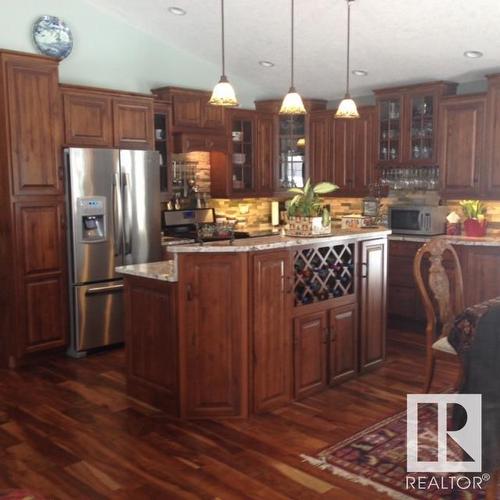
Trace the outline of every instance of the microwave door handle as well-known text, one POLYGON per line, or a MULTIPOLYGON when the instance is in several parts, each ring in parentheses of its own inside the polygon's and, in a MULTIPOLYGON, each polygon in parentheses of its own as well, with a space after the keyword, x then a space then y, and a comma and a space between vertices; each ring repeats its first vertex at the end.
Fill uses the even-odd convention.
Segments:
POLYGON ((425 229, 424 228, 424 213, 420 211, 418 221, 419 230, 425 229))
POLYGON ((120 177, 118 173, 115 172, 113 182, 113 218, 114 240, 114 252, 116 257, 121 253, 122 245, 123 216, 122 205, 122 201, 120 181, 120 177))
POLYGON ((123 208, 125 216, 124 223, 125 245, 125 255, 131 254, 132 250, 132 213, 131 194, 130 177, 128 173, 123 174, 124 197, 124 201, 123 208))

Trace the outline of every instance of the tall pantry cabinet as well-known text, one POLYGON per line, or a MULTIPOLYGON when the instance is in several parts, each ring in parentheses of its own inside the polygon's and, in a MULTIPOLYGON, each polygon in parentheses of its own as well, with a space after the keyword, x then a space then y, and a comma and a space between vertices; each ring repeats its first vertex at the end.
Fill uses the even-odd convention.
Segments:
POLYGON ((58 83, 58 61, 48 57, 1 50, 0 56, 0 283, 0 367, 16 366, 32 353, 65 346, 68 320, 67 305, 67 271, 65 234, 64 173, 61 148, 62 140, 61 102, 58 83))

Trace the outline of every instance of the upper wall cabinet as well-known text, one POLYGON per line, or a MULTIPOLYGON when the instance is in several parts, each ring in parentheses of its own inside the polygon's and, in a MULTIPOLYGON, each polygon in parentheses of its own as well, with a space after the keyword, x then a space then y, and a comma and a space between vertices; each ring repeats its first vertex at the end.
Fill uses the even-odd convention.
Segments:
POLYGON ((486 197, 499 199, 500 195, 500 74, 493 75, 488 78, 487 111, 486 157, 485 170, 481 187, 486 197))
POLYGON ((441 182, 441 189, 443 196, 451 198, 476 196, 480 194, 480 182, 489 183, 488 178, 482 179, 481 171, 484 164, 484 139, 486 95, 473 95, 455 96, 443 99, 440 106, 439 151, 439 159, 441 182))
POLYGON ((255 101, 256 108, 259 113, 267 113, 273 115, 275 120, 273 146, 273 164, 274 192, 278 193, 286 191, 291 187, 302 187, 310 175, 311 165, 307 160, 307 146, 309 139, 309 124, 311 112, 325 110, 327 101, 316 99, 303 99, 304 105, 307 111, 306 115, 291 116, 278 114, 282 100, 255 101))
POLYGON ((116 147, 132 149, 148 149, 153 147, 153 135, 154 115, 153 100, 148 98, 127 97, 113 98, 114 143, 116 147))
POLYGON ((205 91, 178 88, 174 87, 164 87, 152 90, 153 94, 158 98, 172 103, 173 115, 173 132, 180 132, 191 129, 208 129, 222 133, 225 131, 226 123, 226 110, 222 107, 209 105, 210 93, 205 91))
POLYGON ((58 63, 50 58, 23 55, 1 51, 0 56, 5 88, 2 118, 9 117, 8 126, 9 126, 12 187, 14 195, 50 195, 63 193, 62 169, 60 152, 61 136, 61 111, 58 82, 58 63))
POLYGON ((353 196, 367 194, 370 183, 375 179, 374 164, 374 146, 375 106, 366 106, 358 109, 361 118, 354 120, 335 119, 333 110, 322 111, 311 113, 309 131, 309 147, 308 145, 311 178, 315 183, 325 181, 333 182, 341 188, 333 194, 343 196, 353 196))
POLYGON ((444 82, 431 83, 379 90, 375 91, 377 106, 378 125, 377 138, 377 156, 378 164, 386 166, 421 165, 437 165, 436 141, 438 125, 438 111, 440 98, 446 95, 455 94, 456 84, 444 82))
MULTIPOLYGON (((273 167, 274 115, 267 113, 260 113, 250 110, 231 109, 226 112, 228 125, 227 136, 224 136, 227 154, 211 154, 211 189, 213 197, 240 197, 267 196, 273 193, 273 167)), ((188 134, 179 134, 183 137, 188 134)))
POLYGON ((154 149, 154 122, 153 99, 148 96, 113 92, 97 89, 73 86, 61 86, 64 106, 65 144, 75 146, 113 147, 128 149, 154 149))

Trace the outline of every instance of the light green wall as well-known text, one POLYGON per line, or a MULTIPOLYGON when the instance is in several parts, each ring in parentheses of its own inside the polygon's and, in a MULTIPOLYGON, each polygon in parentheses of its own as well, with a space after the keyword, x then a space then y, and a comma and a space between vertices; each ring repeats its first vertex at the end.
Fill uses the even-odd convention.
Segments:
MULTIPOLYGON (((74 48, 72 54, 60 64, 60 82, 111 88, 128 91, 147 92, 152 88, 169 85, 206 89, 211 89, 220 76, 220 68, 189 53, 163 43, 132 27, 119 19, 103 13, 83 0, 0 0, 0 48, 31 52, 37 52, 32 43, 31 28, 34 20, 43 14, 56 15, 64 19, 72 29, 74 40, 74 48)), ((260 94, 259 88, 231 74, 232 82, 237 91, 238 97, 243 107, 253 107, 254 97, 260 94)))

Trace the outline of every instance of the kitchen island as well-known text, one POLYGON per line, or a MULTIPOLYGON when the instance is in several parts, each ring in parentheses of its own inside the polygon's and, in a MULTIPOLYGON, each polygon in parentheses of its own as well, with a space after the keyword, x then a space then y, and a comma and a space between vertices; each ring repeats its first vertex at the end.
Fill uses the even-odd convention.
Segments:
POLYGON ((129 394, 182 418, 243 417, 275 408, 344 381, 381 364, 385 358, 387 239, 390 232, 384 229, 362 229, 355 231, 337 231, 334 235, 316 238, 296 238, 277 236, 211 243, 169 246, 169 261, 121 267, 116 270, 125 276, 127 384, 129 394))

